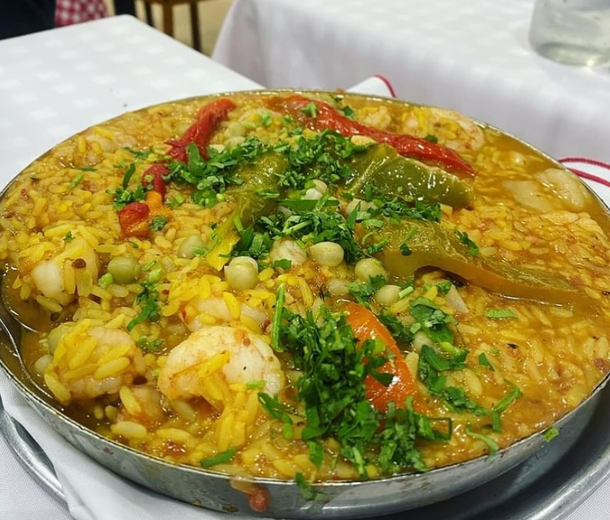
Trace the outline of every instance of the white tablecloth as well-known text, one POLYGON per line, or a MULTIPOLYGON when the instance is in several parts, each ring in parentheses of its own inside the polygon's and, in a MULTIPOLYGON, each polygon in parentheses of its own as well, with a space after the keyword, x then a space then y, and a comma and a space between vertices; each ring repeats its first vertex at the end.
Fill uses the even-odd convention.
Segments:
POLYGON ((592 70, 562 66, 539 57, 529 47, 526 39, 534 0, 434 0, 237 0, 229 14, 213 55, 215 60, 268 87, 300 86, 332 89, 374 74, 384 75, 395 85, 398 97, 416 102, 451 107, 510 132, 555 156, 580 155, 610 162, 610 73, 608 68, 592 70))
MULTIPOLYGON (((0 154, 3 166, 0 170, 0 184, 4 184, 32 160, 62 139, 85 127, 126 111, 170 99, 218 91, 257 88, 256 84, 212 62, 204 57, 129 17, 121 17, 0 42, 0 154)), ((0 520, 69 520, 70 516, 64 504, 58 502, 36 483, 20 466, 4 440, 0 435, 0 520)), ((567 520, 603 520, 608 518, 610 487, 609 481, 567 520)))

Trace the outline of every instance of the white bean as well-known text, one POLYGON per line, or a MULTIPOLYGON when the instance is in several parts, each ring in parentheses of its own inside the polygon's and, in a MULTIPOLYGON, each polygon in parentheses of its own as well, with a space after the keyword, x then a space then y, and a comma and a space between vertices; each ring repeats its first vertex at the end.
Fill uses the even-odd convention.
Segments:
POLYGON ((256 261, 249 257, 236 257, 231 261, 229 265, 224 268, 225 279, 231 288, 235 290, 246 290, 254 288, 258 282, 258 265, 256 261))
POLYGON ((315 261, 322 266, 335 267, 341 264, 344 258, 344 250, 340 245, 333 242, 320 242, 310 247, 310 254, 315 261))
POLYGON ((371 258, 366 258, 357 262, 355 266, 355 274, 358 279, 364 282, 369 282, 372 277, 381 276, 386 280, 389 278, 386 270, 382 264, 377 259, 371 258))
POLYGON ((399 300, 399 295, 401 288, 396 285, 392 285, 388 284, 390 285, 385 285, 378 290, 375 295, 375 300, 381 305, 389 306, 393 304, 399 300))

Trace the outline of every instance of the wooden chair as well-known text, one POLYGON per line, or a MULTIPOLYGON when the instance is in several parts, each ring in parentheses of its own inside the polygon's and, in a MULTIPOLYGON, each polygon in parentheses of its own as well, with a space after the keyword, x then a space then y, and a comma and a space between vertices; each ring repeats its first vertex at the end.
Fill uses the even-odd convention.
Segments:
POLYGON ((172 37, 174 36, 174 30, 173 7, 180 4, 189 4, 190 12, 192 39, 194 48, 201 52, 203 51, 202 46, 199 24, 198 7, 200 0, 142 0, 144 4, 146 16, 146 20, 149 25, 153 26, 152 8, 152 4, 161 4, 162 8, 162 20, 163 32, 172 37))

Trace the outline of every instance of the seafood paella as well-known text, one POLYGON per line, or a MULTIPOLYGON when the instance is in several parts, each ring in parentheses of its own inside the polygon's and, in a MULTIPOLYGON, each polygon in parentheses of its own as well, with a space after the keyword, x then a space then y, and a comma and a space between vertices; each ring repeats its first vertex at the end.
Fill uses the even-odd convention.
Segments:
POLYGON ((548 440, 558 433, 552 424, 587 398, 610 369, 610 269, 609 217, 604 207, 573 174, 517 140, 453 111, 343 94, 245 93, 173 102, 127 114, 73 136, 33 163, 14 180, 0 203, 0 255, 5 271, 4 302, 26 327, 20 352, 31 375, 65 412, 103 436, 165 460, 229 474, 297 480, 304 494, 314 498, 311 482, 365 479, 436 468, 494 454, 530 434, 544 430, 548 440))

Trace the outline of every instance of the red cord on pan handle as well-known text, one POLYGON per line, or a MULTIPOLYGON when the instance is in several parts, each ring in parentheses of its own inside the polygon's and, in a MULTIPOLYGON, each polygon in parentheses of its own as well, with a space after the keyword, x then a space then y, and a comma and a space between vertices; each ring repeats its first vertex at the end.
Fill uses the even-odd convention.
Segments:
MULTIPOLYGON (((566 157, 568 158, 559 159, 559 162, 563 164, 568 163, 580 163, 593 165, 604 168, 610 171, 610 164, 591 159, 578 157, 566 157)), ((568 166, 568 169, 578 176, 598 183, 610 187, 610 181, 602 177, 568 166)))

